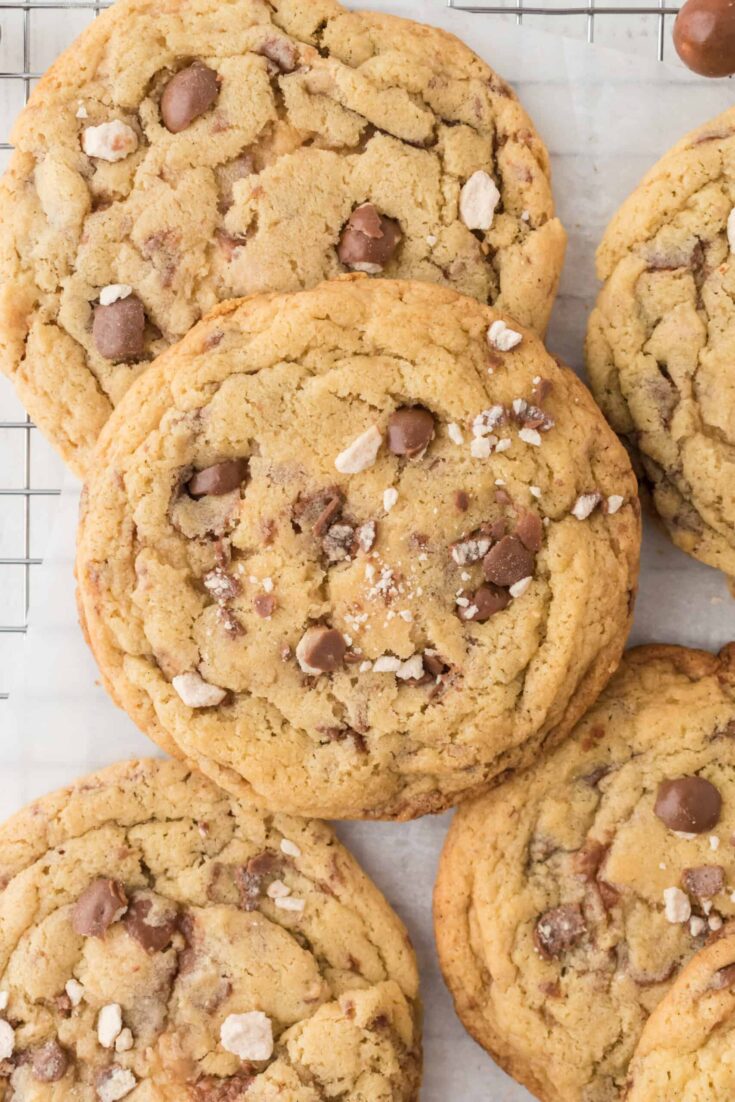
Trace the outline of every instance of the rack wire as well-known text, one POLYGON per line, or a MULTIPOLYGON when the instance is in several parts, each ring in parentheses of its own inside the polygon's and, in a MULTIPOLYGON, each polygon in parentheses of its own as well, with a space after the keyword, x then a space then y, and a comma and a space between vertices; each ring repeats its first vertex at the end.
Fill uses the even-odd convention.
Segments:
MULTIPOLYGON (((42 536, 48 527, 49 505, 58 494, 59 465, 34 461, 42 441, 29 417, 21 412, 9 386, 4 381, 0 387, 0 701, 7 700, 9 662, 18 640, 27 631, 27 616, 34 576, 42 561, 34 547, 36 530, 42 536)), ((3 60, 0 70, 0 103, 3 108, 3 127, 0 131, 0 158, 3 167, 11 149, 8 122, 12 122, 13 104, 18 108, 28 101, 34 82, 38 79, 36 39, 54 18, 58 35, 59 14, 76 13, 76 20, 93 19, 110 4, 110 0, 0 0, 0 48, 3 60), (4 68, 6 58, 17 58, 18 68, 4 68), (16 95, 20 84, 23 96, 16 95)), ((445 0, 449 8, 497 18, 512 19, 519 23, 542 20, 546 28, 564 18, 564 31, 572 19, 589 42, 594 42, 598 24, 607 19, 642 18, 652 21, 657 58, 664 59, 667 23, 679 9, 662 0, 655 4, 597 5, 595 0, 576 6, 556 6, 560 0, 513 0, 487 4, 472 0, 445 0)), ((73 38, 80 28, 76 21, 70 32, 73 38)))

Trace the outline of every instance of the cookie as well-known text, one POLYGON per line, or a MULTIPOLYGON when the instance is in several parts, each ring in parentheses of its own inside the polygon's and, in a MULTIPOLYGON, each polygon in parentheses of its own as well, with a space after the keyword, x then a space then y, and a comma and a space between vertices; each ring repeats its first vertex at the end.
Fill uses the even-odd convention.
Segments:
POLYGON ((328 1097, 360 1102, 417 1102, 421 1066, 416 963, 405 929, 374 886, 326 825, 264 813, 235 801, 178 762, 134 761, 117 765, 35 803, 0 829, 0 1098, 20 1102, 43 1099, 108 1102, 126 1098, 156 1102, 319 1101, 328 1097))
POLYGON ((717 1102, 728 1102, 735 1095, 735 1070, 732 1059, 733 1033, 735 1026, 735 928, 730 926, 694 957, 648 1020, 630 1068, 626 1102, 717 1102))
POLYGON ((0 193, 0 365, 43 430, 77 474, 85 472, 100 429, 129 386, 155 357, 222 299, 266 291, 300 289, 348 271, 440 282, 499 307, 542 333, 549 318, 563 258, 566 236, 554 213, 547 152, 511 89, 462 43, 443 31, 385 15, 348 12, 333 0, 233 0, 224 6, 216 0, 122 0, 93 23, 41 81, 12 133, 16 149, 0 193))
POLYGON ((686 552, 735 578, 735 382, 731 368, 735 329, 735 262, 735 109, 731 109, 687 137, 654 166, 613 219, 597 252, 597 269, 604 286, 589 322, 587 360, 592 389, 609 420, 635 451, 654 504, 672 540, 686 552))
POLYGON ((406 818, 445 808, 536 754, 542 742, 561 736, 597 694, 618 662, 628 627, 637 569, 639 521, 635 482, 625 453, 577 377, 550 358, 539 339, 489 308, 437 286, 351 276, 293 295, 266 296, 222 306, 150 369, 118 407, 102 437, 82 510, 77 566, 81 615, 108 689, 147 734, 230 789, 279 809, 331 817, 406 818))
MULTIPOLYGON (((565 744, 543 761, 490 794, 461 808, 451 827, 441 861, 435 896, 435 926, 441 965, 462 1023, 499 1063, 544 1102, 613 1102, 624 1097, 629 1063, 650 1013, 666 994, 679 970, 735 912, 735 852, 731 843, 735 822, 735 643, 718 655, 672 647, 644 647, 628 652, 617 674, 565 744)), ((666 1099, 686 1097, 672 1091, 666 1099)))

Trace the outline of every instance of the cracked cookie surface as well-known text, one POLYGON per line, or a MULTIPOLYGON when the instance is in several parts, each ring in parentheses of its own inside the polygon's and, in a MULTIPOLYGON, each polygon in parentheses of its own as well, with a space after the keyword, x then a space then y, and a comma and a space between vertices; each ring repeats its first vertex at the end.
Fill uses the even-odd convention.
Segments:
POLYGON ((462 1022, 497 1061, 544 1102, 611 1102, 624 1097, 628 1065, 648 1016, 669 989, 676 974, 735 911, 735 854, 731 841, 735 824, 735 645, 729 645, 718 656, 676 647, 641 647, 627 653, 618 672, 565 744, 539 765, 458 811, 443 852, 435 896, 435 925, 441 965, 462 1022))
POLYGON ((84 473, 99 430, 134 378, 219 301, 256 292, 301 289, 350 270, 438 282, 497 305, 541 333, 546 328, 563 259, 565 235, 552 207, 548 154, 512 90, 463 44, 445 32, 385 15, 348 12, 333 0, 205 0, 163 5, 156 0, 122 0, 96 20, 42 80, 13 131, 14 155, 0 190, 0 364, 39 425, 77 473, 84 473))
POLYGON ((79 607, 110 693, 149 735, 235 792, 256 793, 269 807, 324 816, 404 818, 443 809, 533 756, 542 742, 562 736, 598 692, 616 666, 626 636, 637 575, 639 521, 635 482, 626 454, 577 377, 549 357, 539 339, 477 302, 431 284, 379 281, 352 275, 291 296, 264 296, 222 306, 145 374, 119 407, 102 436, 82 511, 78 555, 79 607))
POLYGON ((735 1027, 735 931, 731 925, 719 938, 696 954, 648 1020, 630 1068, 626 1102, 727 1102, 735 1096, 735 1068, 733 1064, 733 1031, 735 1027))
POLYGON ((421 1063, 416 963, 406 931, 390 907, 325 824, 264 813, 234 800, 176 761, 135 761, 117 765, 33 804, 0 828, 0 1098, 9 1101, 144 1102, 265 1102, 317 1102, 336 1097, 362 1102, 417 1102, 421 1063))
POLYGON ((733 108, 686 137, 653 167, 610 223, 597 255, 598 277, 606 282, 590 320, 586 358, 592 389, 614 428, 630 442, 640 461, 657 510, 673 541, 688 553, 735 578, 735 378, 731 367, 735 342, 735 114, 733 108))

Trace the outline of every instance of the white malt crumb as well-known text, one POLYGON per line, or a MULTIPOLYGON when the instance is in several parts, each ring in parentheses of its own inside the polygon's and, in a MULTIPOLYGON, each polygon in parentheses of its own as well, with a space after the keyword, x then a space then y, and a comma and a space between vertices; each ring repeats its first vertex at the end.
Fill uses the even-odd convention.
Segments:
POLYGON ((399 611, 399 617, 403 619, 405 622, 409 623, 413 621, 413 614, 411 610, 408 609, 399 611))
POLYGON ((265 593, 268 594, 272 593, 274 588, 274 584, 271 577, 264 578, 262 583, 262 587, 265 593))
POLYGON ((219 705, 226 696, 226 691, 219 687, 206 682, 195 670, 173 677, 172 682, 173 687, 184 704, 192 708, 210 707, 219 705))
POLYGON ((512 440, 509 438, 502 438, 498 443, 495 448, 496 453, 501 453, 506 451, 510 449, 512 445, 512 440))
POLYGON ((711 900, 707 900, 702 903, 702 908, 705 914, 709 915, 710 911, 712 910, 713 904, 711 900))
POLYGON ((665 871, 667 866, 664 862, 660 862, 658 866, 660 870, 665 871))
POLYGON ((522 579, 521 579, 509 587, 509 592, 512 597, 515 598, 522 596, 528 589, 532 581, 532 576, 528 576, 522 579))
POLYGON ((391 487, 385 490, 383 494, 383 505, 386 512, 390 512, 397 502, 398 498, 398 492, 395 488, 391 487))
POLYGON ((73 1007, 75 1007, 79 1005, 84 995, 84 986, 74 978, 68 980, 65 986, 65 991, 73 1007))
POLYGON ((389 655, 382 655, 375 660, 373 667, 374 672, 381 673, 397 673, 401 666, 401 661, 397 657, 389 655))
POLYGON ((613 515, 618 512, 624 503, 624 497, 620 495, 610 495, 607 499, 607 510, 608 514, 613 515))
POLYGON ((536 486, 529 486, 529 492, 534 498, 539 499, 541 496, 542 491, 541 491, 540 487, 536 486))
POLYGON ((132 286, 124 284, 111 284, 102 288, 99 294, 99 299, 100 305, 105 306, 111 305, 130 296, 133 292, 132 286))
POLYGON ((268 887, 266 893, 270 899, 277 901, 278 899, 286 897, 290 895, 290 889, 284 882, 279 879, 275 879, 268 887))
POLYGON ((530 220, 530 213, 528 210, 524 210, 521 214, 521 220, 524 222, 529 222, 530 220))
POLYGON ((709 843, 712 850, 717 850, 720 844, 720 840, 718 836, 709 836, 709 843))
POLYGON ((244 1060, 269 1060, 273 1052, 273 1033, 271 1020, 262 1011, 251 1011, 243 1014, 230 1014, 223 1022, 220 1031, 220 1040, 224 1049, 244 1060))
POLYGON ((506 485, 506 481, 504 479, 498 478, 496 478, 494 484, 497 486, 502 487, 506 485))
POLYGON ((423 675, 424 671, 422 655, 416 654, 402 663, 396 675, 401 680, 420 679, 423 675))
POLYGON ((85 106, 80 103, 76 112, 76 118, 81 120, 88 118, 88 112, 85 106))
POLYGON ((97 1035, 100 1045, 105 1048, 111 1048, 122 1029, 122 1012, 119 1004, 111 1003, 102 1007, 97 1018, 97 1035))
POLYGON ((712 914, 708 919, 708 924, 710 931, 716 932, 722 928, 723 924, 723 920, 718 914, 712 914))
POLYGON ((731 252, 735 252, 735 206, 730 212, 727 221, 727 234, 728 244, 731 252))
POLYGON ((698 916, 692 916, 689 925, 690 933, 692 937, 697 937, 702 933, 706 925, 705 920, 698 916))
POLYGON ((470 603, 469 599, 465 597, 460 596, 456 598, 456 603, 459 607, 466 608, 468 607, 470 603))
POLYGON ((464 437, 460 426, 456 423, 449 423, 447 427, 447 432, 450 439, 455 445, 462 445, 464 441, 464 437))
POLYGON ((512 329, 503 321, 499 319, 491 324, 487 332, 487 339, 489 344, 499 351, 506 352, 511 350, 520 344, 523 338, 522 334, 512 329))
POLYGON ((459 210, 461 219, 469 230, 489 230, 493 223, 495 210, 500 199, 500 192, 489 174, 482 170, 478 170, 466 181, 461 190, 459 200, 459 210))
POLYGON ((382 443, 382 436, 377 426, 373 425, 349 444, 335 459, 335 467, 342 474, 354 474, 359 473, 373 466, 375 462, 382 443))
POLYGON ((429 246, 433 247, 437 243, 438 239, 436 235, 430 234, 426 236, 426 242, 429 246))
POLYGON ((4 1020, 0 1020, 0 1060, 9 1059, 12 1055, 14 1050, 15 1040, 14 1031, 8 1022, 4 1020))
POLYGON ((0 1011, 3 1011, 8 1007, 9 993, 5 990, 0 991, 0 1011))
POLYGON ((362 673, 370 672, 373 668, 373 664, 370 660, 366 660, 361 663, 359 667, 359 672, 362 673))
POLYGON ((674 835, 679 838, 685 840, 693 840, 699 836, 695 833, 680 831, 673 831, 674 835))
POLYGON ((490 436, 484 437, 474 437, 471 443, 470 451, 473 458, 478 459, 487 459, 492 452, 494 440, 497 438, 490 436))
POLYGON ((599 504, 600 496, 597 492, 581 494, 575 502, 570 512, 579 520, 582 521, 588 518, 599 504))
POLYGON ((294 842, 285 838, 280 841, 280 848, 283 853, 290 857, 297 858, 301 856, 301 850, 294 842))
POLYGON ((466 571, 462 571, 461 575, 461 579, 464 581, 470 581, 471 577, 470 573, 466 571))
POLYGON ((303 912, 305 905, 304 900, 288 895, 289 896, 277 897, 274 901, 276 907, 282 910, 299 913, 303 912))
POLYGON ((673 924, 683 923, 688 922, 691 916, 691 906, 688 898, 682 890, 677 887, 674 886, 664 889, 663 895, 666 919, 673 924))
POLYGON ((541 437, 537 430, 525 427, 524 427, 519 430, 518 435, 521 440, 530 445, 538 447, 541 445, 541 437))
POLYGON ((132 1032, 128 1027, 122 1029, 115 1042, 115 1052, 123 1052, 131 1050, 134 1045, 134 1040, 132 1032))
POLYGON ((91 157, 110 162, 116 162, 125 158, 136 150, 138 146, 138 138, 135 132, 131 127, 119 120, 114 120, 97 126, 89 127, 84 130, 82 137, 82 146, 84 153, 91 157))
POLYGON ((100 1102, 117 1102, 128 1095, 137 1086, 137 1081, 133 1073, 114 1064, 104 1073, 104 1077, 97 1084, 97 1096, 100 1102))

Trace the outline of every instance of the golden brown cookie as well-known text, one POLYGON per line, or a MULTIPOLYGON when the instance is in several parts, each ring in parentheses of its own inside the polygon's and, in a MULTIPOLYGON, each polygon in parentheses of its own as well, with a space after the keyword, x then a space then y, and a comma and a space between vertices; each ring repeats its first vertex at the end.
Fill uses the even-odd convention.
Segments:
MULTIPOLYGON (((435 896, 435 926, 441 965, 463 1024, 500 1064, 544 1102, 614 1102, 624 1096, 629 1062, 651 1011, 666 994, 679 970, 735 912, 735 852, 731 843, 735 823, 735 644, 718 655, 672 647, 644 647, 628 652, 617 674, 568 740, 550 756, 486 796, 463 806, 452 823, 441 862, 435 896)), ((684 1096, 672 1090, 666 1102, 683 1102, 684 1096)))
POLYGON ((34 418, 76 472, 85 472, 99 430, 134 378, 219 301, 255 292, 299 289, 351 270, 443 283, 505 310, 543 333, 554 300, 566 239, 554 212, 547 152, 511 89, 461 42, 440 30, 385 15, 345 11, 335 0, 180 0, 121 0, 88 27, 41 81, 12 133, 16 149, 0 192, 0 363, 34 418))
POLYGON ((328 1097, 360 1102, 417 1102, 421 1064, 416 962, 404 926, 326 825, 264 813, 230 798, 200 775, 173 761, 135 761, 116 765, 31 805, 0 829, 0 1098, 6 1102, 227 1102, 318 1101, 328 1097))
POLYGON ((586 356, 593 392, 615 429, 625 437, 638 456, 657 510, 674 542, 688 553, 735 578, 735 376, 732 365, 735 342, 735 262, 735 109, 730 110, 686 137, 652 168, 610 223, 597 254, 598 277, 606 282, 590 320, 586 356))
POLYGON ((81 615, 109 691, 146 732, 230 789, 284 810, 335 817, 405 818, 443 809, 535 755, 544 742, 560 738, 596 696, 618 662, 629 624, 638 563, 639 521, 635 482, 625 453, 577 377, 550 357, 537 337, 475 301, 431 284, 378 281, 352 276, 298 294, 265 296, 223 306, 155 364, 124 399, 102 436, 82 512, 77 561, 81 615))
POLYGON ((696 954, 648 1020, 630 1067, 625 1102, 730 1102, 735 1095, 735 1065, 733 1061, 733 1031, 735 1027, 735 928, 731 925, 696 954))

